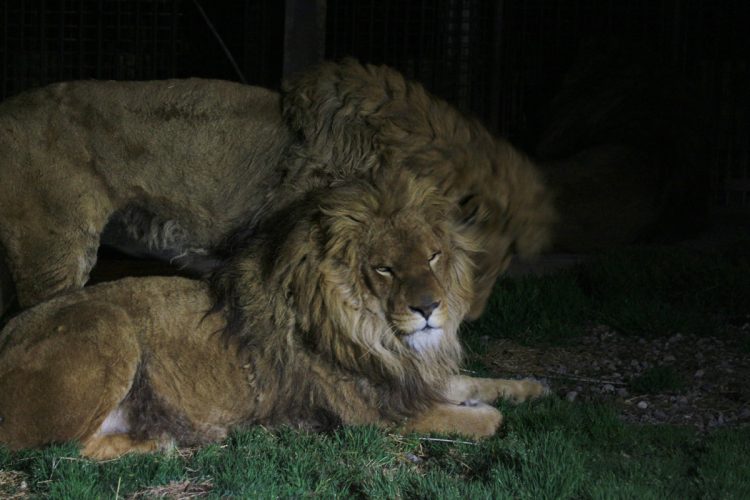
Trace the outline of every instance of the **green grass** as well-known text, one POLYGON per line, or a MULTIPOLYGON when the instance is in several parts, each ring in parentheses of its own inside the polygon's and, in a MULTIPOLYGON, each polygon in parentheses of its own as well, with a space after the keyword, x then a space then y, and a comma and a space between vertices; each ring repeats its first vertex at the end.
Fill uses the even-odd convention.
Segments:
MULTIPOLYGON (((750 428, 744 426, 701 435, 689 428, 632 425, 621 422, 612 407, 550 399, 517 407, 501 404, 506 419, 501 435, 476 444, 458 441, 441 442, 410 436, 403 437, 368 427, 345 428, 330 434, 310 434, 288 429, 268 430, 256 427, 233 435, 224 442, 198 449, 192 454, 171 453, 147 456, 130 456, 101 464, 81 459, 73 444, 17 453, 0 450, 0 498, 23 492, 33 496, 74 499, 127 497, 139 493, 154 496, 166 493, 155 488, 171 484, 205 493, 211 498, 226 496, 262 498, 318 497, 441 498, 750 498, 750 428), (20 490, 21 477, 27 488, 20 490)), ((728 324, 745 320, 750 307, 750 271, 744 259, 671 250, 646 249, 614 254, 555 276, 500 281, 485 316, 464 328, 468 343, 478 349, 476 340, 482 336, 514 338, 529 343, 574 342, 588 322, 604 323, 640 336, 666 335, 674 332, 722 335, 728 324)), ((630 383, 650 392, 678 388, 681 382, 668 369, 651 370, 630 383)))
POLYGON ((32 494, 62 498, 104 498, 125 497, 155 486, 187 481, 208 486, 210 496, 279 497, 316 496, 320 497, 521 498, 744 498, 750 493, 750 467, 745 459, 750 451, 750 429, 736 429, 700 437, 690 430, 664 426, 646 427, 623 424, 608 407, 576 404, 552 399, 515 408, 504 407, 507 419, 504 434, 477 444, 424 441, 415 436, 398 437, 372 428, 346 428, 329 435, 314 435, 286 429, 273 431, 257 428, 236 434, 222 444, 204 447, 188 458, 177 455, 133 456, 100 464, 78 458, 73 445, 15 454, 0 453, 0 470, 23 472, 32 494))

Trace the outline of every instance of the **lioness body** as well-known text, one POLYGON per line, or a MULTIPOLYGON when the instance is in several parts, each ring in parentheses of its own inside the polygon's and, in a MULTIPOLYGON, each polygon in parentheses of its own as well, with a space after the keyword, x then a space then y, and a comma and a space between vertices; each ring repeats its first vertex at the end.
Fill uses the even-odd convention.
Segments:
POLYGON ((258 215, 281 180, 282 172, 276 168, 291 141, 280 115, 279 95, 264 89, 219 81, 190 79, 155 82, 77 82, 57 84, 20 95, 0 105, 0 242, 5 248, 22 307, 32 305, 60 291, 84 285, 94 263, 102 232, 114 213, 121 213, 125 219, 113 223, 113 238, 129 236, 146 251, 169 258, 182 256, 188 264, 211 257, 211 251, 229 234, 258 215))
POLYGON ((11 319, 0 338, 0 442, 16 449, 76 438, 82 442, 86 456, 105 458, 132 451, 149 451, 174 441, 184 444, 218 440, 234 427, 256 423, 269 425, 288 424, 316 428, 332 423, 401 426, 407 430, 453 432, 476 437, 492 435, 502 421, 499 411, 485 404, 465 400, 493 400, 501 396, 522 400, 545 392, 537 382, 470 379, 456 375, 462 354, 456 331, 471 299, 470 244, 455 230, 450 205, 429 183, 416 181, 402 172, 384 176, 374 185, 350 181, 301 200, 281 224, 269 224, 259 237, 264 243, 243 249, 215 278, 216 299, 209 292, 208 285, 182 278, 133 278, 96 286, 54 298, 11 319))

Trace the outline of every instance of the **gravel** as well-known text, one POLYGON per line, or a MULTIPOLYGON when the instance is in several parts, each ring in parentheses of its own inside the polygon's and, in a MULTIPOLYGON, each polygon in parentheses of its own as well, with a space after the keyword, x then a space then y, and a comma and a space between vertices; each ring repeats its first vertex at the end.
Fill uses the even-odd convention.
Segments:
POLYGON ((732 425, 750 424, 750 388, 747 382, 750 378, 750 321, 721 338, 696 336, 679 332, 647 339, 622 334, 604 325, 592 325, 585 336, 563 347, 530 347, 508 340, 487 339, 481 360, 500 377, 534 376, 547 382, 554 393, 571 402, 606 401, 615 404, 625 421, 643 423, 664 423, 693 426, 705 431, 732 425), (632 381, 656 371, 669 373, 673 380, 664 387, 642 383, 636 385, 642 392, 635 390, 632 381))

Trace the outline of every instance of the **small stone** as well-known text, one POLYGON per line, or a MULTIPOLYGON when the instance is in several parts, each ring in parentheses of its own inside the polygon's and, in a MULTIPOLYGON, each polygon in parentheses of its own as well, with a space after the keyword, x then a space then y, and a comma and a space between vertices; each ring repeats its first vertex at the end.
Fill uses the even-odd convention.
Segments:
POLYGON ((424 460, 423 459, 411 453, 406 452, 408 453, 405 453, 405 458, 409 461, 416 464, 416 463, 420 463, 424 460))
POLYGON ((615 372, 611 374, 612 378, 614 378, 618 379, 622 378, 622 376, 619 372, 615 372))
POLYGON ((648 403, 645 401, 640 401, 637 405, 638 408, 644 410, 648 408, 648 403))
POLYGON ((741 419, 750 419, 750 408, 744 408, 739 412, 738 417, 741 419))
POLYGON ((616 391, 617 396, 624 398, 628 396, 629 394, 629 392, 624 388, 618 388, 616 391))
POLYGON ((660 410, 655 410, 653 416, 661 420, 663 420, 667 418, 667 414, 664 412, 660 410))
POLYGON ((682 334, 678 333, 669 338, 669 341, 673 343, 681 341, 684 338, 682 334))
POLYGON ((663 359, 664 362, 666 363, 670 363, 675 361, 676 360, 675 356, 670 354, 671 355, 665 355, 663 359))
POLYGON ((572 402, 577 398, 578 394, 578 392, 576 391, 569 391, 566 395, 565 397, 567 401, 572 402))
POLYGON ((694 377, 697 378, 701 378, 704 376, 705 372, 703 369, 699 369, 694 373, 694 377))
POLYGON ((688 404, 688 398, 685 396, 679 396, 677 400, 677 401, 679 404, 684 405, 688 404))
POLYGON ((614 392, 614 385, 610 384, 604 384, 602 387, 602 391, 606 393, 609 393, 614 392))

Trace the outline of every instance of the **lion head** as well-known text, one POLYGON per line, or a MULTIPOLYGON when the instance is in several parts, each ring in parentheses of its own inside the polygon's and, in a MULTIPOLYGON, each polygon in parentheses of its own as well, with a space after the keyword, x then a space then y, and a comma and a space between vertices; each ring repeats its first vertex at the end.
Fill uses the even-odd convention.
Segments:
POLYGON ((271 223, 263 240, 254 244, 216 282, 224 299, 231 298, 229 334, 241 336, 250 348, 274 342, 279 369, 302 365, 300 356, 326 360, 326 365, 350 374, 364 375, 368 380, 391 388, 389 393, 400 400, 394 406, 418 406, 423 399, 435 397, 444 378, 458 370, 462 352, 456 331, 471 302, 473 275, 470 244, 455 225, 454 205, 430 183, 416 178, 413 174, 395 169, 377 171, 370 180, 346 180, 314 193, 271 223))

